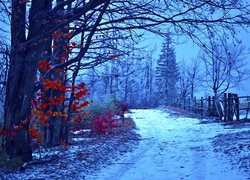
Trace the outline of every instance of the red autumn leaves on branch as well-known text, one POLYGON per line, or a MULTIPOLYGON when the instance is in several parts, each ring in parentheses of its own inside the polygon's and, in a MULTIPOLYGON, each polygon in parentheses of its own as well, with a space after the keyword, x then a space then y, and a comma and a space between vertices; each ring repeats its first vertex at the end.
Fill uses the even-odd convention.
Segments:
POLYGON ((50 63, 49 63, 45 60, 44 59, 40 61, 39 64, 39 68, 42 72, 46 72, 51 69, 51 67, 50 63))
MULTIPOLYGON (((36 91, 35 97, 32 103, 32 114, 25 120, 21 124, 17 125, 12 128, 8 130, 0 130, 0 135, 10 136, 14 135, 17 131, 22 130, 29 122, 29 132, 31 139, 37 143, 41 143, 43 135, 43 130, 42 126, 49 126, 49 122, 53 120, 53 118, 60 118, 62 122, 66 122, 69 118, 66 112, 70 108, 72 117, 70 117, 71 123, 79 123, 82 121, 82 117, 86 116, 87 112, 83 110, 90 103, 84 99, 88 92, 84 83, 78 85, 72 86, 66 84, 61 80, 66 74, 65 70, 57 68, 58 69, 52 70, 58 75, 58 79, 53 80, 42 76, 52 69, 53 64, 49 61, 44 58, 39 63, 39 69, 41 73, 41 77, 39 79, 41 85, 41 89, 37 92, 36 91), (73 94, 74 100, 69 108, 70 94, 73 94), (53 97, 51 96, 51 92, 54 92, 55 96, 53 97)), ((72 48, 82 48, 81 44, 78 46, 76 42, 72 42, 67 45, 62 46, 65 52, 65 56, 56 58, 59 62, 65 62, 69 57, 72 52, 72 48)), ((58 43, 61 38, 69 39, 73 36, 73 32, 65 33, 61 33, 61 31, 56 31, 53 36, 55 44, 51 48, 55 49, 61 47, 58 43)), ((47 50, 44 54, 48 55, 47 50)))
POLYGON ((118 55, 110 55, 109 58, 112 59, 116 59, 120 56, 118 55))

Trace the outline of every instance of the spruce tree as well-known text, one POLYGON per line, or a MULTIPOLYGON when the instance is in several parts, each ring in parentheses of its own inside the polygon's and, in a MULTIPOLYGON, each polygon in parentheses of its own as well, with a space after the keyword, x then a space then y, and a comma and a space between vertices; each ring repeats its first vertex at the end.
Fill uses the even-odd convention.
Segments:
POLYGON ((167 98, 172 98, 177 96, 178 92, 176 86, 179 76, 179 72, 178 65, 176 61, 176 59, 175 48, 174 48, 170 32, 168 32, 163 43, 161 53, 159 58, 157 62, 156 73, 157 92, 158 94, 159 100, 158 102, 162 104, 166 102, 167 98))

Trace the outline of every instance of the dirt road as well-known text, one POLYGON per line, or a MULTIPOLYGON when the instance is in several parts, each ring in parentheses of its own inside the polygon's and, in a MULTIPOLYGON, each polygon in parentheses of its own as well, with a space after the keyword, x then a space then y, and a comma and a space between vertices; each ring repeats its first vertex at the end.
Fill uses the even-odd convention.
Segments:
POLYGON ((198 119, 182 117, 169 111, 157 110, 133 110, 131 114, 127 115, 135 120, 137 126, 137 130, 142 139, 138 148, 134 151, 128 153, 119 160, 114 162, 109 166, 102 169, 101 172, 93 176, 86 177, 86 179, 133 180, 172 180, 179 179, 202 180, 219 180, 223 179, 232 180, 239 180, 250 179, 247 175, 237 169, 232 167, 229 159, 221 157, 221 154, 214 152, 211 142, 213 137, 221 133, 236 131, 232 129, 224 129, 221 125, 214 123, 210 123, 206 124, 202 123, 198 119))

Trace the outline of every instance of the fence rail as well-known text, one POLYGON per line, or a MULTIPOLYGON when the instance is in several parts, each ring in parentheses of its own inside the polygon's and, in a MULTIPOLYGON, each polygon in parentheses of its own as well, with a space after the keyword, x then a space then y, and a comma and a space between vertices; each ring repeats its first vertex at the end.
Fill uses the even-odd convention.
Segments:
POLYGON ((209 97, 205 98, 202 97, 198 99, 196 98, 190 99, 192 98, 167 98, 166 101, 166 105, 171 106, 178 107, 184 110, 190 111, 194 113, 199 114, 203 117, 217 117, 220 119, 224 120, 225 122, 230 121, 243 119, 247 119, 248 117, 250 106, 250 96, 240 96, 240 98, 237 94, 229 93, 225 93, 223 98, 221 99, 216 99, 216 98, 212 96, 207 96, 209 97))

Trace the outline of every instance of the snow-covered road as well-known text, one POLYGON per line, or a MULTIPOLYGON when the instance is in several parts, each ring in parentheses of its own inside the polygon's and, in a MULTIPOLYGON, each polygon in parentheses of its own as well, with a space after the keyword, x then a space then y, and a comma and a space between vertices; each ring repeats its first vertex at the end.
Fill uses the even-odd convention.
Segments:
POLYGON ((133 110, 131 114, 127 114, 136 122, 138 133, 141 135, 142 139, 138 148, 132 152, 128 153, 119 160, 104 168, 97 174, 86 178, 86 179, 129 180, 171 180, 182 179, 201 180, 205 179, 210 180, 219 180, 223 179, 232 180, 240 180, 249 179, 246 174, 240 172, 232 167, 228 159, 221 157, 219 153, 214 152, 211 143, 213 137, 221 133, 225 133, 235 131, 234 129, 224 129, 221 125, 214 123, 202 124, 198 119, 182 117, 174 114, 170 111, 166 111, 155 109, 151 110, 133 110))

